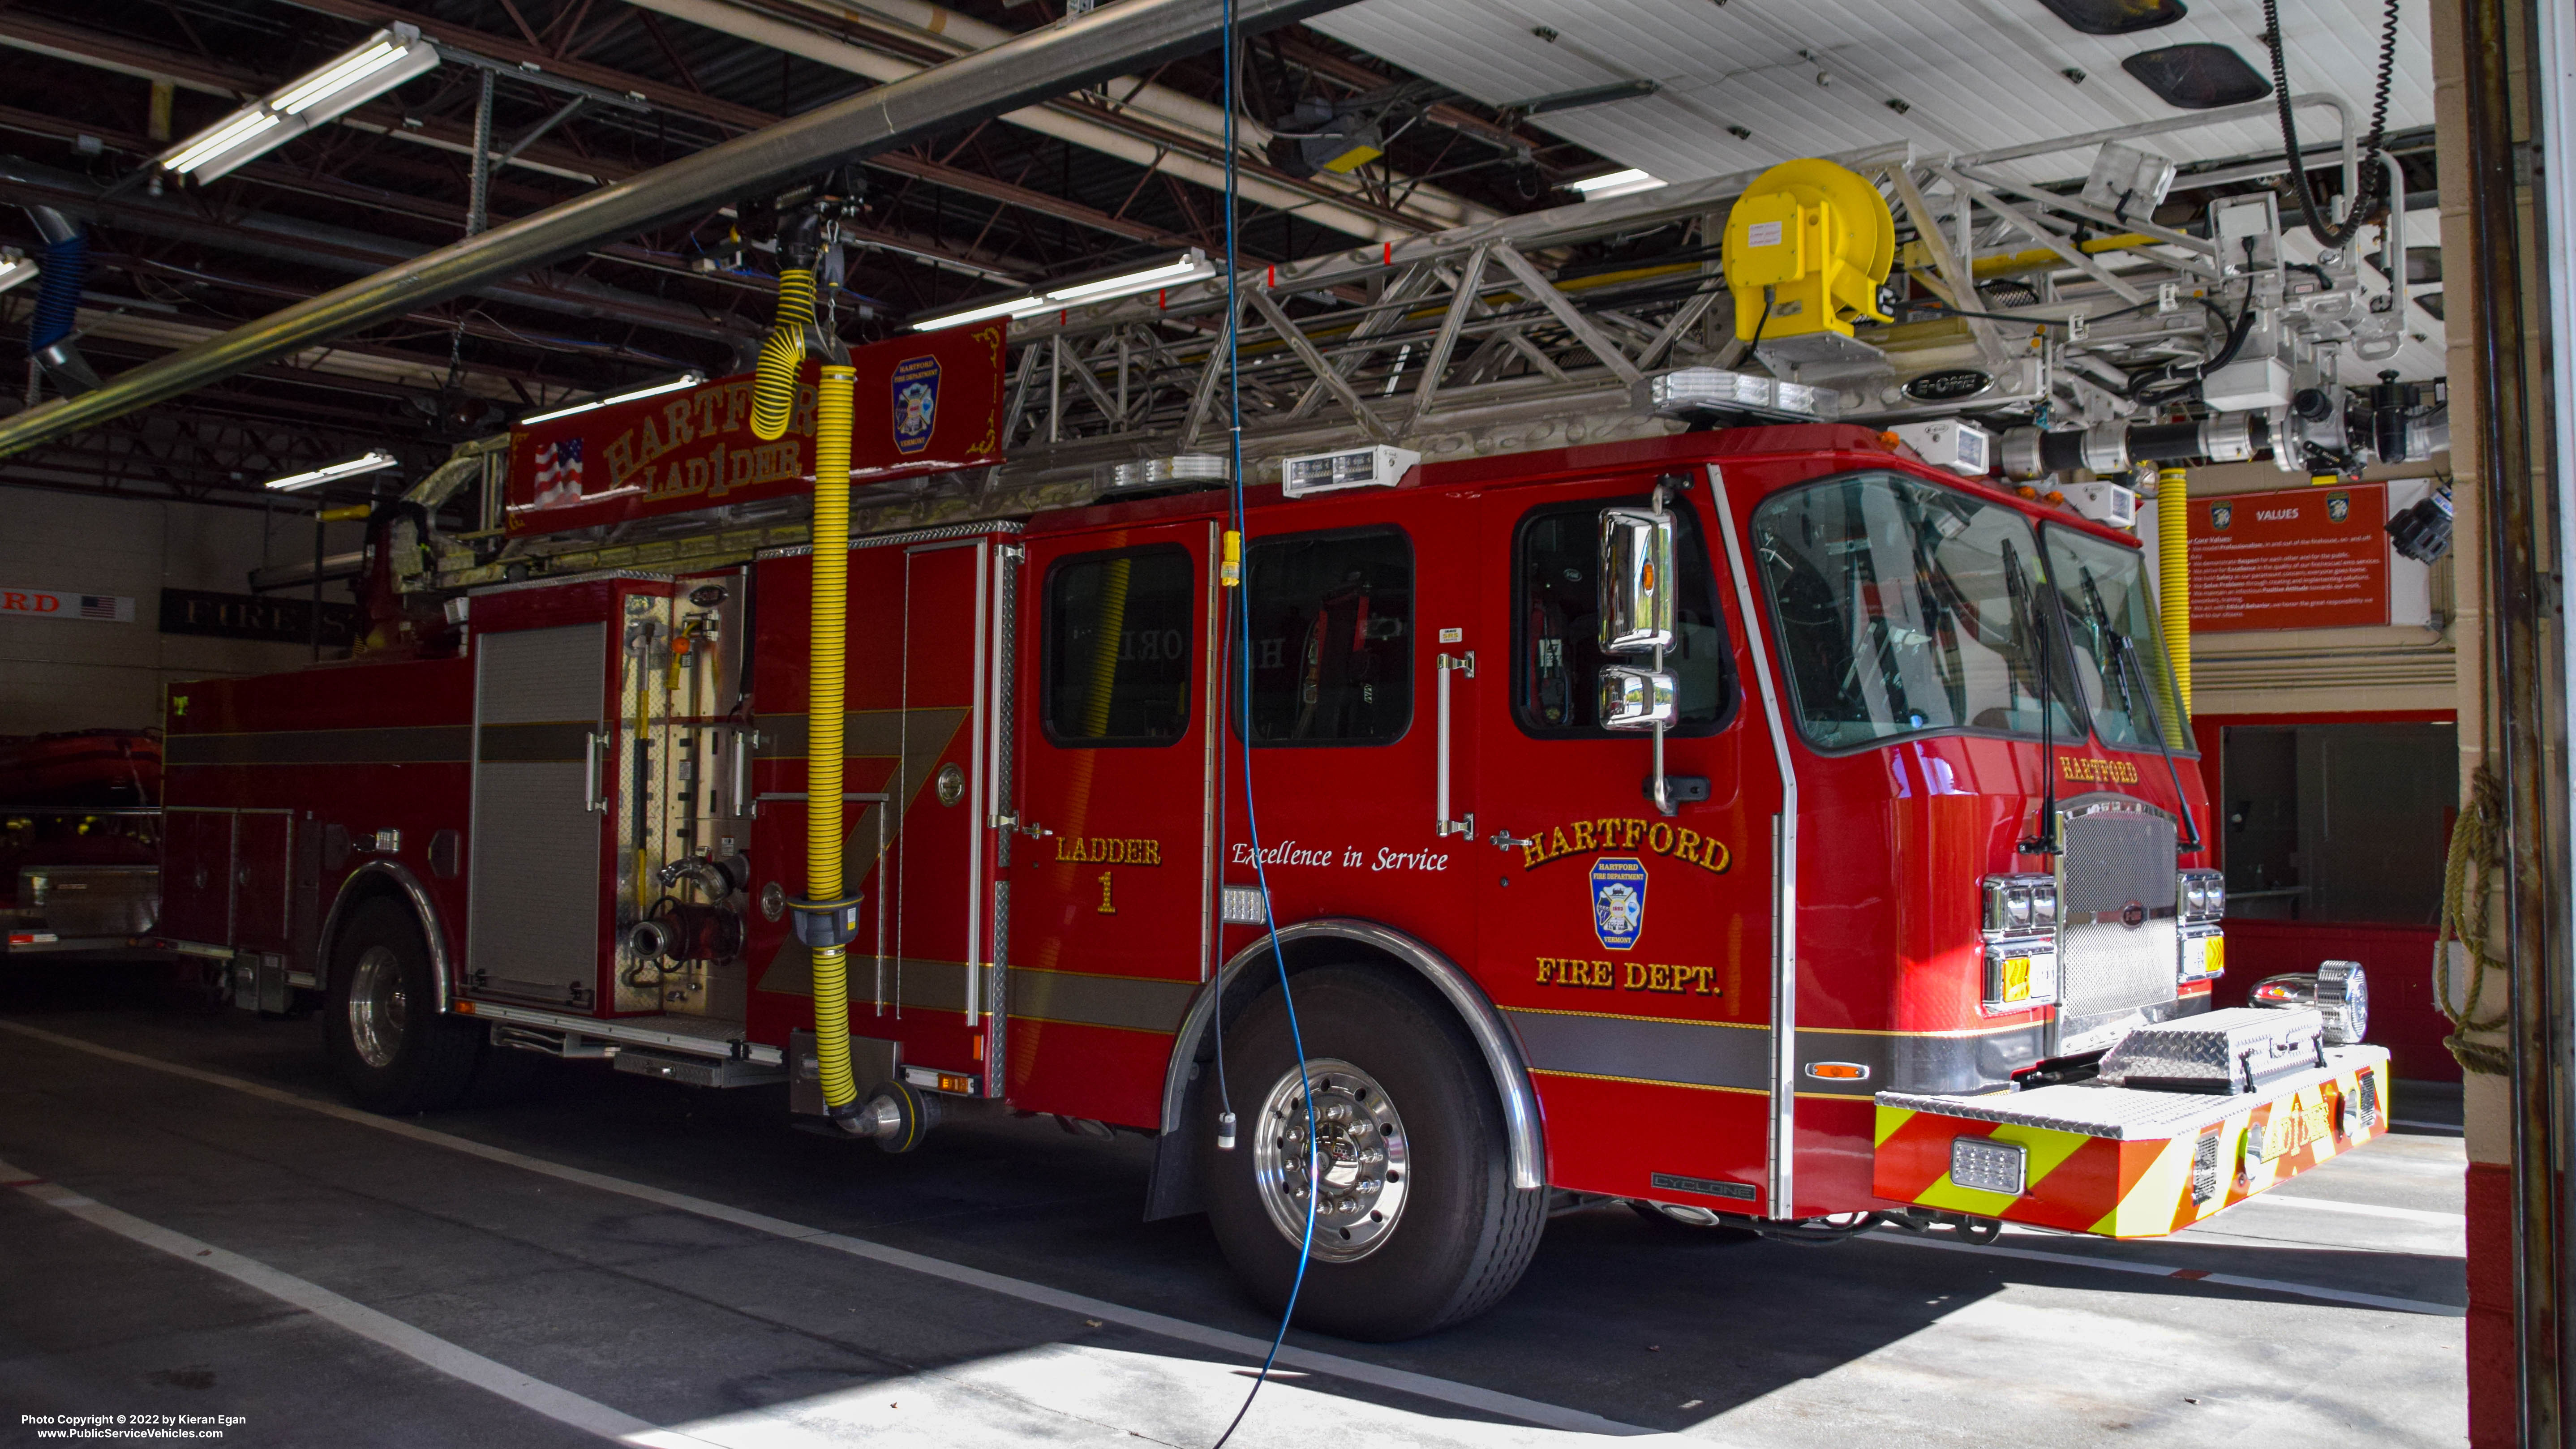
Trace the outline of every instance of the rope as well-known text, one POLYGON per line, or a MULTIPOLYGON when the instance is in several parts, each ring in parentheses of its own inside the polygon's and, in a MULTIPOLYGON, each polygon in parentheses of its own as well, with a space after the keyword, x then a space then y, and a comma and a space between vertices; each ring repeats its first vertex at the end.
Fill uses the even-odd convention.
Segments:
POLYGON ((2507 1075, 2511 1062, 2501 1048, 2469 1038, 2499 1029, 2508 1021, 2504 1009, 2481 1018, 2480 1007, 2487 979, 2510 968, 2488 952, 2490 907, 2496 875, 2503 865, 2501 839, 2505 812, 2501 782, 2491 766, 2481 764, 2472 777, 2470 804, 2454 825, 2446 864, 2441 920, 2434 949, 2435 1002, 2457 1029, 2443 1042, 2466 1072, 2507 1075), (2453 1012, 2452 945, 2456 941, 2467 961, 2468 976, 2459 1011, 2453 1012))

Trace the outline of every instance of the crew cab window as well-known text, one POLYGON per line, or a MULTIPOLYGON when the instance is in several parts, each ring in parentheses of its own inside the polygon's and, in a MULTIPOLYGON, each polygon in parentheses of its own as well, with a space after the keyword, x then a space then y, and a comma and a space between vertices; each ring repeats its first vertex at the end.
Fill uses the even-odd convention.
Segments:
MULTIPOLYGON (((1599 520, 1602 507, 1646 503, 1640 498, 1551 505, 1532 510, 1519 522, 1514 549, 1514 648, 1511 686, 1515 719, 1524 732, 1538 737, 1600 737, 1610 733, 1597 728, 1599 671, 1613 659, 1600 651, 1598 619, 1599 520)), ((1732 654, 1716 604, 1715 580, 1705 539, 1696 517, 1688 508, 1676 508, 1676 563, 1680 578, 1677 612, 1678 648, 1666 651, 1665 667, 1676 676, 1681 735, 1704 735, 1717 730, 1735 701, 1732 654)))
MULTIPOLYGON (((2018 510, 1906 475, 1876 472, 1830 479, 1783 492, 1762 504, 1753 515, 1752 542, 1779 629, 1786 675, 1804 734, 1821 749, 1854 748, 1901 736, 1939 731, 1976 731, 2035 736, 2041 731, 2039 639, 2051 637, 2044 620, 2045 576, 2031 524, 2018 510)), ((2049 659, 2054 731, 2069 739, 2079 730, 2071 672, 2060 649, 2049 659)))
POLYGON ((1190 712, 1193 647, 1194 570, 1188 553, 1175 547, 1081 555, 1058 561, 1047 577, 1043 636, 1044 728, 1054 743, 1073 747, 1167 745, 1186 734, 1190 712))
POLYGON ((2140 550, 2052 524, 2045 529, 2051 574, 2066 623, 2084 698, 2100 743, 2113 748, 2152 751, 2164 745, 2178 754, 2196 753, 2186 711, 2178 700, 2140 550))
MULTIPOLYGON (((1408 539, 1392 529, 1256 538, 1246 547, 1246 605, 1249 615, 1250 741, 1257 745, 1371 745, 1391 743, 1405 734, 1412 714, 1413 558, 1408 539)), ((1240 731, 1243 702, 1232 702, 1240 731)))

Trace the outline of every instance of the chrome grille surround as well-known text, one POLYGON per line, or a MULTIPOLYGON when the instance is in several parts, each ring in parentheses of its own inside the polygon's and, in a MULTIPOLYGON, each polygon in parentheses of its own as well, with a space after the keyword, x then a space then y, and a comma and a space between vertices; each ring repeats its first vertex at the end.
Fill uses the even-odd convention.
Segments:
POLYGON ((2176 914, 2176 824, 2172 816, 2142 801, 2116 794, 2082 796, 2061 806, 2059 874, 2061 1021, 2126 1012, 2170 1002, 2176 998, 2179 955, 2176 914))

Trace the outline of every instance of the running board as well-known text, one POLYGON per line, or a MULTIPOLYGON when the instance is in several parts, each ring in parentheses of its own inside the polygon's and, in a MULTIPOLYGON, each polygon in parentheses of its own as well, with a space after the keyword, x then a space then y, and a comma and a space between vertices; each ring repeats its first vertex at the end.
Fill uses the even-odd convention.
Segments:
POLYGON ((748 1042, 734 1035, 711 1036, 677 1031, 639 1021, 607 1020, 483 1001, 459 1000, 452 1004, 454 1013, 486 1021, 563 1032, 569 1037, 587 1038, 695 1057, 744 1061, 765 1066, 782 1066, 786 1057, 780 1047, 748 1042))

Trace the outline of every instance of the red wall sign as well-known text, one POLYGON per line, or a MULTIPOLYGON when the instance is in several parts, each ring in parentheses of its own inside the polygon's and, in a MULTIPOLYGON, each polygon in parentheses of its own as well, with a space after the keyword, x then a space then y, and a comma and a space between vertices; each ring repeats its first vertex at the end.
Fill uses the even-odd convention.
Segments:
MULTIPOLYGON (((805 366, 789 431, 774 442, 755 439, 750 424, 752 373, 714 380, 695 388, 599 409, 515 431, 508 487, 507 530, 514 535, 555 532, 808 491, 812 482, 816 362, 805 366)), ((850 478, 857 483, 998 463, 1006 322, 990 324, 899 338, 851 350, 857 375, 850 478)))
POLYGON ((2390 549, 2383 529, 2389 514, 2386 484, 2368 483, 2246 494, 2189 503, 2190 621, 2195 632, 2219 632, 2386 625, 2391 616, 2390 549))

